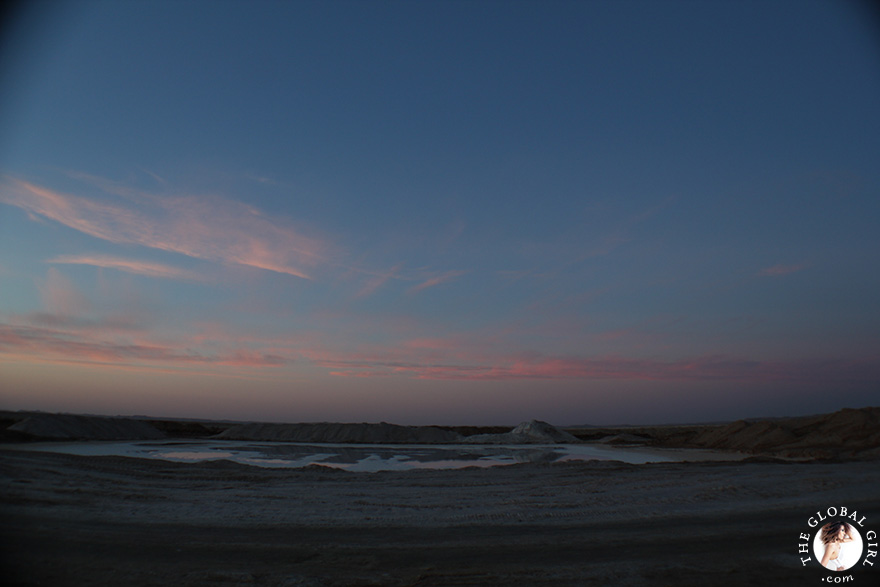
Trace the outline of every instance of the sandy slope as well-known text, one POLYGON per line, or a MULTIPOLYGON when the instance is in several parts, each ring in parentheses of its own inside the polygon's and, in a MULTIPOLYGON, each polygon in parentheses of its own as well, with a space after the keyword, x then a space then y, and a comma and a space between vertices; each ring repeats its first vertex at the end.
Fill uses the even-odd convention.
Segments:
MULTIPOLYGON (((880 521, 880 468, 869 462, 830 464, 728 463, 632 465, 593 462, 444 471, 417 471, 362 474, 316 468, 301 470, 263 469, 219 461, 191 465, 117 457, 92 457, 0 450, 0 514, 4 519, 1 548, 5 577, 17 585, 633 585, 800 585, 818 582, 820 570, 804 571, 795 555, 797 536, 811 512, 828 505, 846 504, 880 521)), ((876 573, 859 575, 861 585, 879 578, 876 573)))
POLYGON ((784 458, 850 460, 860 459, 873 460, 880 458, 880 407, 866 407, 858 409, 845 409, 829 414, 801 417, 754 420, 741 420, 727 424, 706 425, 634 426, 611 428, 586 428, 573 430, 577 437, 588 442, 618 441, 622 444, 645 444, 658 447, 699 448, 742 452, 784 458))

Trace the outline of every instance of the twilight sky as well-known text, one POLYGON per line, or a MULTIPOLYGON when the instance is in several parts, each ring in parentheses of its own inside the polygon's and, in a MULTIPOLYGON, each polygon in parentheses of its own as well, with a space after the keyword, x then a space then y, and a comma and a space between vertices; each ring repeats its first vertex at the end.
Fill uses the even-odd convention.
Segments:
POLYGON ((334 420, 511 425, 534 417, 558 424, 663 423, 816 413, 879 403, 880 359, 880 29, 875 13, 854 2, 364 1, 353 2, 95 1, 33 3, 4 29, 0 55, 0 408, 294 421, 334 420))

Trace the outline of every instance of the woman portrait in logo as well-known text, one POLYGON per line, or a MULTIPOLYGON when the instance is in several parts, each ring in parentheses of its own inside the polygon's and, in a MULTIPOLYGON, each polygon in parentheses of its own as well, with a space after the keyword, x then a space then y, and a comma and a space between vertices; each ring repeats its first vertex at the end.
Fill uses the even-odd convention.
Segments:
POLYGON ((821 562, 822 566, 833 571, 844 571, 852 565, 846 565, 841 559, 841 552, 843 544, 854 541, 852 534, 853 529, 848 523, 841 521, 836 521, 826 524, 820 531, 822 544, 824 545, 825 549, 821 562))

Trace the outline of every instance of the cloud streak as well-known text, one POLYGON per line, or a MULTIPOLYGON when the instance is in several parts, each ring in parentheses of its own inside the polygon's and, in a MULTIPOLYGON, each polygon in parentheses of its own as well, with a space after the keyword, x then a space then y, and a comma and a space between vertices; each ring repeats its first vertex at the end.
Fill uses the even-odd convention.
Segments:
POLYGON ((398 264, 389 271, 384 273, 372 274, 370 278, 366 281, 359 291, 355 295, 355 297, 360 298, 368 297, 373 294, 390 280, 397 277, 398 272, 402 269, 402 265, 398 264))
POLYGON ((0 323, 0 355, 9 355, 16 358, 53 362, 104 363, 111 364, 142 363, 162 365, 213 365, 259 367, 278 366, 290 363, 291 359, 247 349, 237 349, 224 353, 205 353, 169 345, 122 343, 91 338, 80 333, 57 329, 0 323))
POLYGON ((62 255, 46 261, 51 264, 78 264, 113 269, 129 273, 159 278, 190 280, 195 281, 200 279, 195 273, 164 264, 128 259, 106 255, 62 255))
POLYGON ((333 376, 345 378, 370 378, 393 377, 422 380, 485 382, 527 380, 560 381, 591 381, 616 380, 672 382, 811 383, 819 382, 876 381, 880 376, 880 356, 778 361, 711 355, 671 360, 636 358, 621 356, 567 356, 525 352, 496 353, 486 346, 460 337, 411 339, 392 346, 378 347, 374 345, 360 351, 338 350, 314 340, 235 335, 209 329, 204 334, 186 337, 185 341, 154 343, 126 324, 112 325, 39 314, 29 316, 28 323, 0 323, 0 359, 37 362, 98 364, 150 368, 211 368, 219 366, 269 368, 292 364, 295 359, 304 359, 333 376))
POLYGON ((433 276, 410 288, 407 292, 412 295, 452 280, 466 273, 466 271, 448 271, 441 274, 433 276))
POLYGON ((329 370, 330 374, 343 377, 382 377, 401 376, 416 379, 474 381, 549 380, 632 380, 665 381, 786 382, 803 382, 857 380, 870 381, 880 377, 880 357, 792 361, 768 361, 720 356, 703 356, 669 361, 611 356, 594 358, 544 355, 536 353, 517 353, 493 356, 470 353, 460 347, 445 353, 437 351, 445 347, 437 341, 427 346, 406 344, 395 350, 389 349, 380 353, 312 353, 310 357, 315 364, 329 370))
MULTIPOLYGON (((193 196, 166 197, 136 192, 130 189, 116 190, 114 202, 67 194, 13 178, 7 178, 0 187, 0 202, 18 207, 30 214, 47 218, 94 237, 117 244, 135 244, 155 249, 182 254, 194 258, 248 266, 309 279, 309 270, 323 263, 326 245, 268 217, 252 207, 219 197, 193 196)), ((105 182, 98 187, 110 191, 114 189, 112 183, 105 182)))

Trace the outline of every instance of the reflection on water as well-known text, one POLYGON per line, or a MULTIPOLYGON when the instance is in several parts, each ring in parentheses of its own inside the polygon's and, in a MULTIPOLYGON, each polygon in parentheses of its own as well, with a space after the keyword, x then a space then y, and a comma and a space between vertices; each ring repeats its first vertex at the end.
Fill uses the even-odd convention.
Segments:
POLYGON ((294 468, 319 465, 354 471, 406 470, 413 469, 449 469, 469 467, 488 467, 521 463, 599 460, 613 460, 636 464, 690 460, 706 460, 719 455, 703 451, 664 451, 589 445, 399 445, 362 445, 229 441, 194 441, 100 442, 45 443, 21 446, 29 449, 85 455, 112 455, 186 462, 226 459, 244 464, 267 467, 294 468))
POLYGON ((219 452, 189 451, 170 451, 162 453, 156 458, 160 458, 170 460, 193 461, 198 461, 212 459, 228 459, 234 456, 234 453, 228 452, 219 452))

